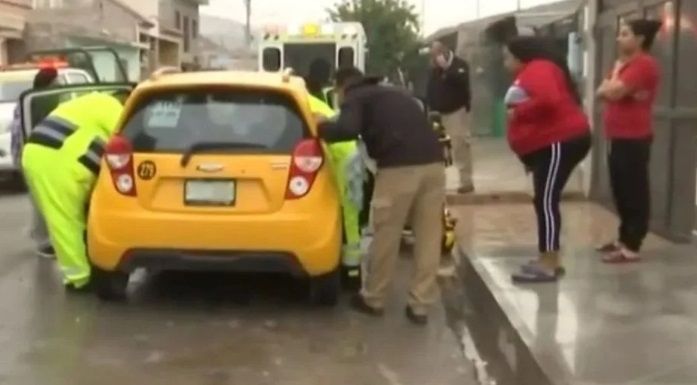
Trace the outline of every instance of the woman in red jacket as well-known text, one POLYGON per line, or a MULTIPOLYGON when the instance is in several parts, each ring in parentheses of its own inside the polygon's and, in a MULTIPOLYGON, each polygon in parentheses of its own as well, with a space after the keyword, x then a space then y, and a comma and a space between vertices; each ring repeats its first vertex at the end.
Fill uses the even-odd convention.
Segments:
POLYGON ((534 204, 537 217, 538 231, 539 258, 522 266, 521 271, 512 276, 515 282, 555 282, 563 273, 559 255, 561 226, 560 199, 562 191, 574 169, 588 154, 591 142, 588 120, 581 107, 581 100, 565 60, 550 41, 535 37, 519 37, 508 43, 504 53, 506 67, 514 73, 516 77, 506 96, 509 115, 508 138, 510 146, 533 175, 534 187, 534 204))
POLYGON ((652 126, 652 109, 658 90, 660 72, 656 60, 648 53, 661 26, 660 21, 636 20, 622 25, 618 37, 618 44, 620 55, 614 69, 598 90, 598 96, 605 101, 604 120, 605 134, 610 143, 609 159, 610 177, 616 206, 621 222, 619 230, 619 239, 599 248, 604 254, 603 261, 607 263, 618 263, 635 262, 641 260, 638 253, 648 230, 650 207, 649 170, 650 149, 653 135, 652 126))

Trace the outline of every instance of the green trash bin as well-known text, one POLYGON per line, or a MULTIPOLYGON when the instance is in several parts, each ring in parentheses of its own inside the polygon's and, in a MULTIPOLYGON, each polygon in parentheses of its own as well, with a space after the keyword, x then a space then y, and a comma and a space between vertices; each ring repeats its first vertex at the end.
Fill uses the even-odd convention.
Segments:
POLYGON ((507 118, 506 108, 503 99, 497 99, 493 105, 493 129, 492 133, 493 137, 498 138, 504 137, 506 132, 507 118))

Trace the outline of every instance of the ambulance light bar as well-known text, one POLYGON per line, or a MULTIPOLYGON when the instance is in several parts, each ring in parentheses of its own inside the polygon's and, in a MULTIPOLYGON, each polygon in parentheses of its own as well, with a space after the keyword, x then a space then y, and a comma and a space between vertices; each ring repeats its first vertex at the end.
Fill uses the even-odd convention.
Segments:
POLYGON ((56 58, 51 57, 47 58, 43 58, 37 61, 31 62, 12 64, 0 66, 0 71, 15 70, 44 69, 52 68, 56 69, 65 68, 69 67, 69 63, 61 58, 56 58))
POLYGON ((343 27, 328 23, 324 24, 310 23, 299 25, 291 25, 284 27, 277 25, 267 25, 263 31, 263 40, 281 40, 282 37, 295 38, 310 38, 333 37, 339 35, 343 39, 349 39, 354 40, 358 38, 359 31, 355 26, 351 25, 343 27))

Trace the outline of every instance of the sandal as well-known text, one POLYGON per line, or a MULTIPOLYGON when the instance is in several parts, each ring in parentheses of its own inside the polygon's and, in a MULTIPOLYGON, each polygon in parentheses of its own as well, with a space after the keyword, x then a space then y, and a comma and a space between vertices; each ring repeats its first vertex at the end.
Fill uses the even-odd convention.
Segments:
POLYGON ((629 256, 626 250, 621 249, 607 254, 602 257, 602 262, 608 264, 623 264, 636 263, 641 261, 641 257, 635 254, 635 256, 629 256))
POLYGON ((559 277, 556 272, 552 272, 537 264, 528 264, 527 266, 523 265, 520 272, 512 274, 512 279, 514 283, 553 283, 558 281, 559 277))
POLYGON ((621 249, 621 245, 617 241, 613 241, 605 244, 595 248, 597 252, 606 253, 612 253, 620 250, 621 249))

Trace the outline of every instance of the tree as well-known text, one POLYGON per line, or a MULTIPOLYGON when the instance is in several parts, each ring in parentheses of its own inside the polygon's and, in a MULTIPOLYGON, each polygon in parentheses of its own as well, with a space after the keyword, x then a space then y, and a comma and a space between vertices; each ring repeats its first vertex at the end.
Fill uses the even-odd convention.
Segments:
POLYGON ((413 5, 404 0, 342 0, 328 10, 331 21, 339 22, 360 22, 366 30, 369 51, 366 65, 368 74, 387 76, 392 76, 402 64, 402 60, 417 46, 419 39, 419 17, 413 5))

